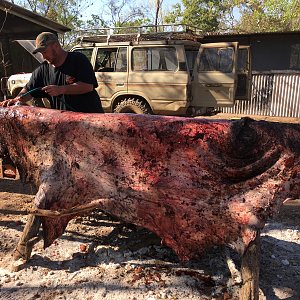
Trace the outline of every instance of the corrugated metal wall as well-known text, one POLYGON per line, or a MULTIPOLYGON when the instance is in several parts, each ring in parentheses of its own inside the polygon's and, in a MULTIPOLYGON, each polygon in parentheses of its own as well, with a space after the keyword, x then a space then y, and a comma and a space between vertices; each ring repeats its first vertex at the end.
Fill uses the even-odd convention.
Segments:
POLYGON ((268 116, 289 117, 295 117, 300 118, 300 73, 268 73, 270 74, 263 73, 261 74, 253 74, 252 85, 252 96, 250 101, 241 100, 236 102, 235 106, 227 108, 225 107, 219 109, 225 113, 236 113, 237 108, 238 106, 238 113, 241 114, 264 115, 268 116))

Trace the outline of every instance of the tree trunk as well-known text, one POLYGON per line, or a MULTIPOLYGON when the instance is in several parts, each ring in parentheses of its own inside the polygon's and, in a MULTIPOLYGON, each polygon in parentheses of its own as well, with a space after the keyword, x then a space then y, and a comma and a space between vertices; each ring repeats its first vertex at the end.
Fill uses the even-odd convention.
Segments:
POLYGON ((158 31, 157 28, 158 22, 158 18, 160 7, 160 6, 162 2, 161 0, 157 0, 156 3, 156 9, 155 24, 156 25, 155 29, 156 33, 158 31))

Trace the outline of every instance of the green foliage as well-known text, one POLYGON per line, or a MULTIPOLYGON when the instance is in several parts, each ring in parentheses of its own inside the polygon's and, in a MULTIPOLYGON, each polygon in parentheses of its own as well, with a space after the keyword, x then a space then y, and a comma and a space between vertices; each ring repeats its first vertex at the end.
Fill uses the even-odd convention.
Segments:
POLYGON ((60 37, 63 46, 68 49, 74 44, 76 35, 76 29, 82 28, 117 27, 135 26, 157 24, 185 23, 202 28, 204 32, 214 32, 218 31, 239 33, 248 32, 246 33, 281 31, 289 31, 300 30, 300 0, 183 0, 174 4, 169 8, 162 9, 163 0, 136 0, 145 2, 138 3, 134 0, 102 0, 103 5, 100 14, 91 14, 88 20, 83 21, 81 14, 92 4, 90 0, 20 0, 15 3, 41 15, 71 28, 72 31, 60 37))
POLYGON ((300 30, 300 1, 296 0, 182 0, 182 3, 177 3, 173 5, 171 10, 168 10, 164 17, 164 23, 178 23, 178 22, 190 24, 200 27, 206 32, 213 32, 217 31, 241 33, 245 32, 249 33, 262 32, 289 31, 300 30))
POLYGON ((220 0, 182 0, 183 9, 179 3, 172 6, 172 10, 165 16, 164 21, 168 23, 176 23, 180 22, 196 26, 202 28, 204 32, 214 32, 218 29, 220 16, 222 12, 222 6, 220 0))
POLYGON ((81 16, 81 12, 85 10, 89 5, 89 0, 84 1, 78 0, 67 0, 69 1, 61 0, 21 0, 17 3, 23 6, 28 9, 54 21, 55 21, 72 28, 76 25, 79 20, 81 16))
POLYGON ((120 22, 117 22, 116 27, 125 27, 136 26, 140 26, 144 25, 144 26, 152 24, 150 23, 150 19, 148 18, 142 19, 144 18, 139 18, 131 21, 119 23, 120 22))
POLYGON ((101 15, 105 16, 107 21, 105 22, 108 27, 123 27, 127 24, 136 22, 136 20, 143 19, 145 18, 145 12, 147 11, 143 5, 137 5, 135 1, 129 0, 109 0, 104 2, 103 10, 101 15))
POLYGON ((149 25, 150 19, 144 19, 140 18, 131 21, 119 23, 117 23, 115 27, 121 27, 120 29, 116 29, 114 33, 117 34, 135 33, 139 33, 139 28, 134 28, 136 27, 144 25, 149 25), (123 30, 122 27, 124 27, 124 28, 123 30), (126 30, 125 27, 126 27, 127 27, 126 30), (131 28, 128 28, 129 26, 131 28))
POLYGON ((91 13, 90 19, 85 22, 82 24, 85 29, 89 29, 102 28, 107 27, 104 20, 98 15, 92 14, 91 13))
POLYGON ((183 22, 188 24, 192 24, 196 26, 200 27, 206 32, 213 32, 218 29, 219 21, 218 21, 220 14, 220 0, 183 0, 183 4, 185 8, 183 15, 183 22))
POLYGON ((239 32, 261 32, 292 31, 300 29, 300 3, 296 0, 249 0, 245 1, 237 0, 233 0, 232 4, 239 8, 241 17, 237 22, 235 29, 239 32))
POLYGON ((67 49, 71 47, 75 43, 76 37, 76 33, 75 29, 79 28, 84 24, 81 18, 81 13, 88 8, 90 4, 90 0, 31 0, 19 0, 15 3, 26 8, 45 17, 64 25, 72 29, 72 31, 60 36, 60 41, 62 45, 67 49))
POLYGON ((163 19, 165 24, 173 24, 181 22, 183 13, 181 7, 182 6, 178 3, 172 5, 172 10, 168 11, 167 12, 164 17, 163 19))

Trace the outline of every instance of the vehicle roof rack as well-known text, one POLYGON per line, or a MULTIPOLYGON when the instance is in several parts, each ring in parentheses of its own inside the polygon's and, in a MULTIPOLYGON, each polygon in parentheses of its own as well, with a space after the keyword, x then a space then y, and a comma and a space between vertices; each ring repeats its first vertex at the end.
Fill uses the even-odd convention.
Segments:
POLYGON ((203 38, 203 30, 197 27, 191 25, 183 24, 168 24, 164 25, 150 25, 140 26, 118 27, 103 28, 87 29, 83 29, 77 30, 78 34, 77 40, 82 43, 86 42, 93 43, 125 42, 136 41, 134 42, 146 41, 169 40, 180 40, 197 41, 198 38, 203 38))

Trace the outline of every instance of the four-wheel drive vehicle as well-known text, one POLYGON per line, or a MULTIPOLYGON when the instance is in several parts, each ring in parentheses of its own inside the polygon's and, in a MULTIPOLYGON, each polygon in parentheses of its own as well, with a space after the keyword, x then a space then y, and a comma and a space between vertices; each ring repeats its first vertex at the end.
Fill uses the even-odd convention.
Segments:
MULTIPOLYGON (((200 115, 217 107, 233 106, 236 99, 249 99, 250 95, 251 75, 251 59, 249 46, 239 46, 237 42, 201 44, 201 30, 195 27, 184 24, 176 25, 163 25, 164 30, 157 32, 160 27, 150 26, 111 28, 102 28, 95 30, 80 30, 80 43, 71 50, 84 53, 90 60, 95 72, 98 83, 97 91, 100 97, 105 112, 150 114, 187 116, 200 115)), ((13 85, 9 84, 11 90, 13 85)))

